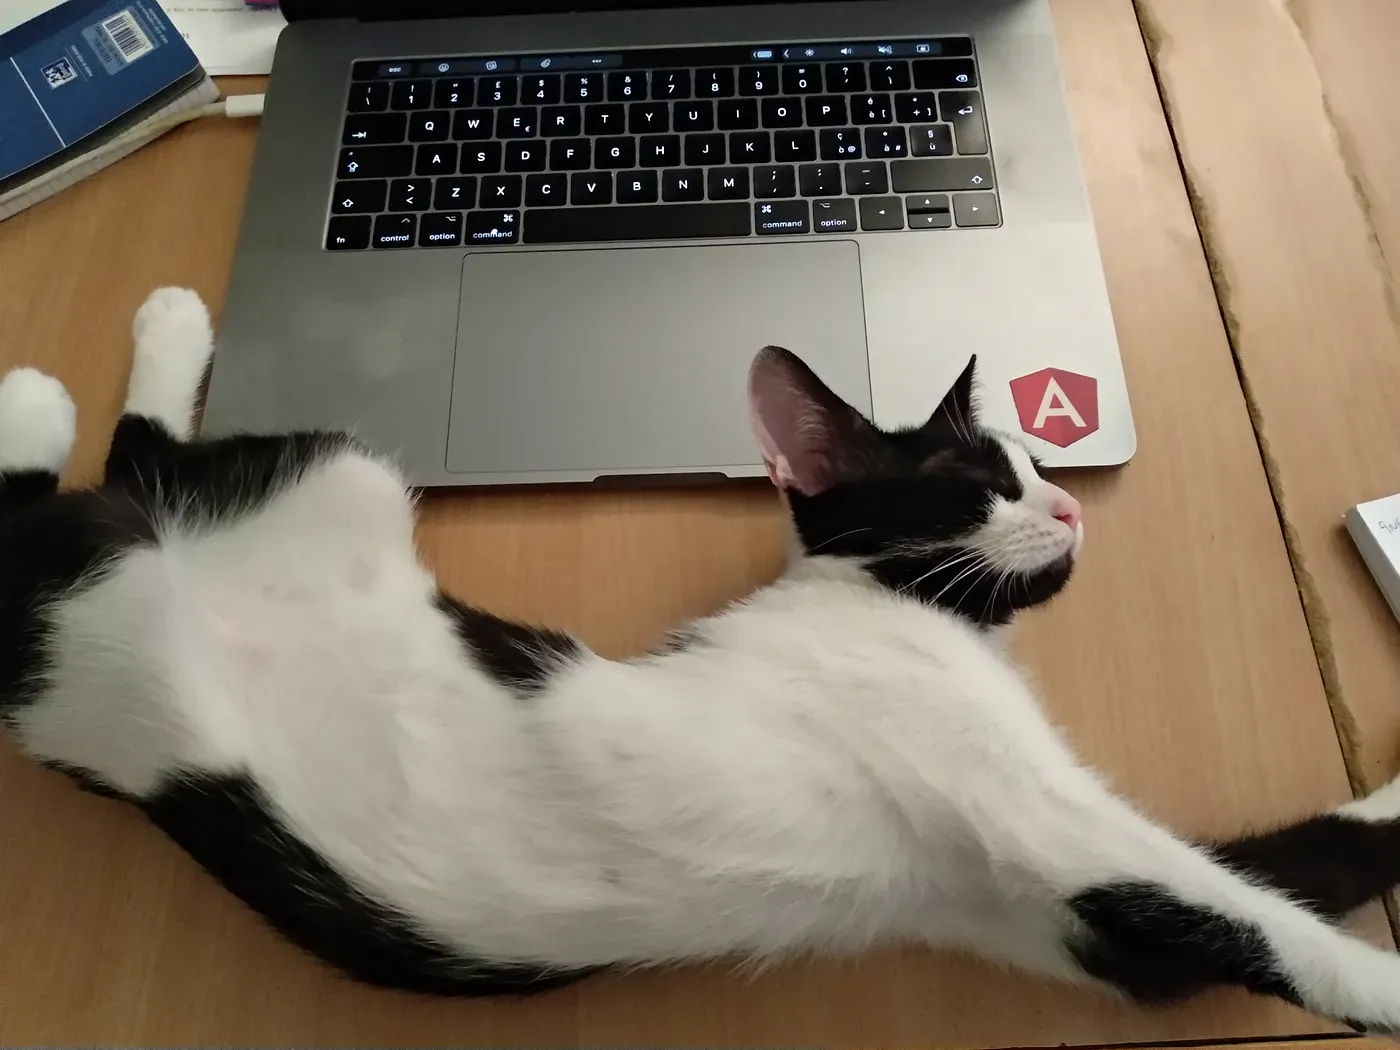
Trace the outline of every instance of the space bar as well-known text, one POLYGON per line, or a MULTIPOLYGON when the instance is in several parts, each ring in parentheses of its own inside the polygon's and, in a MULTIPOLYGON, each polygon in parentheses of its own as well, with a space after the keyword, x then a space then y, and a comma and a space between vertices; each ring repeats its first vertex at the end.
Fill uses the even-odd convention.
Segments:
POLYGON ((744 236, 751 234, 750 205, 746 202, 548 209, 530 209, 525 214, 523 242, 528 243, 550 243, 699 238, 744 236))

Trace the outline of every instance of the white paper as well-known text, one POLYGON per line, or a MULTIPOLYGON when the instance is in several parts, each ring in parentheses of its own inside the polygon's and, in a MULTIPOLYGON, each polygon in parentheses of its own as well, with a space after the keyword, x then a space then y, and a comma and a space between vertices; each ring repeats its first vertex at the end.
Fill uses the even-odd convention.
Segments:
POLYGON ((64 0, 0 0, 0 36, 41 14, 58 6, 64 0))
POLYGON ((204 68, 210 75, 265 74, 270 72, 277 38, 286 23, 285 17, 278 8, 250 8, 241 0, 166 0, 161 6, 181 32, 204 68))

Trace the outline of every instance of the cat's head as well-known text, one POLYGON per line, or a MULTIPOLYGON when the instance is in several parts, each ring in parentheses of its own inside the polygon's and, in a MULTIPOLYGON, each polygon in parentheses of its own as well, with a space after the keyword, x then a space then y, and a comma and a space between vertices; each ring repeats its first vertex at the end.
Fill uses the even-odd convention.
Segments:
POLYGON ((750 416, 771 480, 786 493, 797 537, 806 554, 856 561, 880 584, 956 612, 983 627, 1005 624, 1021 609, 1049 600, 1067 583, 1083 538, 1080 505, 1070 494, 1042 478, 1033 456, 1012 436, 980 426, 974 397, 975 357, 922 426, 883 432, 835 394, 793 353, 771 346, 758 353, 750 374, 750 416))

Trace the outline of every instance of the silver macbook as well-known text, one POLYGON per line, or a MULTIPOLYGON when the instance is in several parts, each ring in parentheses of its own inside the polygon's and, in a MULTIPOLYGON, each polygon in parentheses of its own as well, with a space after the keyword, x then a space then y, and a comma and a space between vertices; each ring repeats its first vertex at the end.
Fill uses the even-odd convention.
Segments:
POLYGON ((415 483, 426 486, 578 482, 654 476, 679 480, 762 475, 746 421, 745 380, 752 354, 769 343, 793 349, 845 398, 888 427, 921 422, 975 352, 985 419, 1023 435, 1051 467, 1123 464, 1136 447, 1133 423, 1046 0, 866 0, 690 6, 655 0, 282 0, 290 24, 280 39, 204 416, 205 434, 301 428, 347 429, 400 460, 415 483))

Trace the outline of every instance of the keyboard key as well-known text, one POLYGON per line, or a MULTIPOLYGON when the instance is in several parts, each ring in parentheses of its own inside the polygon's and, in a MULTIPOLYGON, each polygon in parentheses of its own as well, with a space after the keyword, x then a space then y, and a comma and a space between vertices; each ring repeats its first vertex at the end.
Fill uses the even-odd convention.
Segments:
POLYGON ((960 227, 996 226, 1000 224, 999 206, 995 194, 989 193, 959 193, 953 195, 953 207, 956 223, 960 227))
POLYGON ((433 204, 434 209, 441 211, 463 210, 475 206, 477 182, 476 177, 446 177, 435 180, 433 204))
POLYGON ((703 170, 696 168, 668 169, 662 173, 662 199, 667 202, 696 201, 703 200, 705 187, 703 170))
POLYGON ((780 162, 791 162, 812 161, 817 159, 816 132, 809 130, 781 131, 774 133, 774 159, 780 162))
POLYGON ((385 179, 336 183, 332 197, 331 212, 337 214, 346 214, 369 213, 382 211, 387 197, 388 184, 385 179))
POLYGON ((533 74, 522 78, 521 102, 533 105, 557 104, 562 98, 562 84, 559 74, 533 74))
POLYGON ((408 119, 405 113, 377 113, 371 114, 348 115, 345 120, 342 136, 342 142, 347 145, 365 145, 399 143, 404 140, 408 119))
POLYGON ((905 60, 885 60, 871 62, 869 73, 870 90, 883 91, 898 91, 907 90, 911 85, 910 68, 905 60))
POLYGON ((629 106, 629 131, 634 134, 666 132, 669 128, 669 107, 665 103, 635 103, 629 106))
POLYGON ((890 127, 870 127, 865 130, 865 152, 867 157, 888 159, 901 158, 908 154, 908 143, 905 129, 899 125, 890 127))
POLYGON ((537 172, 545 170, 547 159, 547 144, 542 140, 512 140, 506 143, 505 150, 504 168, 508 172, 537 172))
POLYGON ((358 147, 340 150, 337 179, 357 179, 409 175, 412 170, 414 151, 412 145, 358 147))
POLYGON ((675 135, 642 136, 639 142, 639 162, 642 167, 657 168, 678 166, 681 162, 681 138, 675 135))
POLYGON ((890 96, 885 94, 861 95, 852 100, 852 123, 859 125, 875 125, 892 123, 892 118, 890 96))
POLYGON ((742 237, 751 234, 751 212, 747 200, 731 203, 671 204, 593 208, 546 209, 526 212, 525 242, 531 244, 593 242, 616 240, 685 239, 713 237, 742 237))
POLYGON ((818 96, 805 99, 805 106, 808 124, 814 127, 842 126, 848 123, 846 98, 842 96, 818 96))
POLYGON ((751 99, 738 99, 719 102, 718 111, 718 127, 722 130, 750 130, 757 129, 759 125, 759 114, 757 102, 751 99))
POLYGON ((448 111, 431 110, 415 112, 409 122, 408 137, 409 142, 439 142, 448 140, 452 117, 448 111))
POLYGON ((732 163, 765 163, 771 160, 771 146, 769 134, 765 131, 759 132, 736 132, 731 134, 729 140, 729 152, 732 163))
POLYGON ((612 102, 627 102, 647 99, 646 74, 641 72, 616 72, 608 74, 608 100, 612 102))
POLYGON ((573 73, 565 76, 564 80, 562 100, 571 103, 583 103, 601 101, 605 95, 603 73, 573 73))
POLYGON ((842 191, 840 165, 833 163, 805 164, 798 169, 800 193, 806 197, 839 195, 842 191))
POLYGON ((488 177, 481 180, 480 206, 484 208, 513 208, 521 205, 523 192, 523 178, 519 175, 501 175, 488 177))
POLYGON ((936 191, 989 189, 993 184, 991 163, 982 158, 950 158, 895 161, 892 165, 894 191, 901 193, 936 191))
POLYGON ((391 96, 391 108, 395 110, 404 110, 428 108, 431 104, 433 92, 431 82, 424 80, 401 80, 393 84, 391 96))
POLYGON ((630 137, 599 138, 595 146, 595 159, 594 166, 601 169, 623 169, 635 166, 636 160, 636 140, 630 137))
POLYGON ((496 137, 502 139, 510 139, 533 138, 537 132, 537 110, 532 107, 527 108, 503 108, 498 111, 496 125, 496 137))
POLYGON ((582 134, 582 108, 571 105, 546 107, 542 112, 540 126, 542 135, 548 137, 573 137, 582 134))
POLYGON ((803 122, 802 105, 799 100, 787 98, 772 98, 763 100, 761 108, 763 127, 768 128, 786 128, 801 127, 803 122))
POLYGON ((812 202, 813 226, 816 232, 854 232, 857 228, 855 202, 848 198, 839 198, 826 200, 817 200, 812 202))
POLYGON ((853 93, 866 90, 867 84, 864 64, 857 62, 831 63, 825 67, 826 90, 830 92, 853 93))
POLYGON ((518 99, 518 82, 516 77, 510 76, 481 78, 478 85, 477 105, 495 108, 515 105, 518 99))
POLYGON ((679 132, 700 132, 712 130, 715 126, 714 103, 705 99, 675 103, 673 114, 673 128, 679 132))
POLYGON ((804 234, 810 232, 811 227, 807 201, 803 200, 754 203, 755 230, 760 235, 791 234, 804 234))
POLYGON ((625 107, 619 104, 595 104, 584 107, 584 133, 593 136, 620 134, 625 131, 625 107))
POLYGON ((936 94, 930 92, 898 94, 895 98, 895 107, 896 117, 899 122, 908 124, 933 122, 938 119, 936 94))
POLYGON ((658 173, 650 170, 641 170, 627 173, 618 177, 617 188, 617 203, 622 204, 636 204, 653 203, 658 199, 659 187, 658 173))
POLYGON ((493 127, 492 114, 490 110, 480 109, 467 109, 458 111, 454 115, 452 137, 457 140, 485 140, 491 138, 493 127))
POLYGON ((822 160, 847 160, 862 157, 859 132, 853 129, 824 129, 819 133, 820 155, 822 160))
POLYGON ((488 142, 467 146, 462 149, 460 169, 461 173, 493 173, 501 170, 503 147, 499 142, 488 142))
POLYGON ((417 216, 413 214, 386 214, 377 216, 374 220, 371 243, 374 248, 402 248, 414 246, 417 223, 417 216))
POLYGON ((779 74, 776 66, 744 66, 739 69, 738 78, 738 91, 741 96, 763 96, 777 94, 779 87, 779 74))
POLYGON ((695 82, 695 95, 700 98, 718 99, 733 96, 737 87, 734 71, 730 69, 702 69, 697 72, 695 82))
POLYGON ((369 246, 371 234, 372 220, 368 215, 333 216, 329 221, 327 229, 326 248, 332 251, 365 249, 369 246))
POLYGON ((952 213, 948 194, 923 194, 907 197, 905 201, 908 223, 911 229, 943 229, 952 227, 952 213))
POLYGON ((812 95, 822 91, 823 83, 821 67, 815 64, 796 66, 785 66, 782 71, 782 92, 790 95, 812 95))
POLYGON ((865 231, 876 231, 899 230, 904 229, 904 217, 902 201, 897 197, 868 197, 859 201, 861 228, 865 231))
POLYGON ((584 170, 591 167, 591 145, 588 139, 578 138, 552 141, 549 148, 550 168, 557 171, 571 171, 584 170))
POLYGON ((708 173, 708 195, 711 200, 747 200, 750 196, 749 172, 747 168, 725 168, 711 168, 708 173))
MULTIPOLYGON (((352 85, 347 108, 350 113, 364 113, 382 111, 388 107, 390 98, 390 84, 386 81, 371 81, 352 85)), ((365 244, 359 247, 368 247, 368 230, 365 231, 365 244)))
MULTIPOLYGON (((471 211, 466 218, 466 234, 465 239, 467 243, 518 243, 520 239, 520 212, 512 210, 471 211)), ((547 210, 537 214, 556 214, 547 210)))
POLYGON ((946 91, 940 94, 940 106, 942 119, 951 122, 956 138, 958 153, 968 155, 984 154, 988 152, 987 134, 980 93, 968 91, 946 91))
POLYGON ((463 236, 463 224, 461 212, 448 212, 446 213, 430 213, 422 216, 419 224, 418 243, 419 247, 448 247, 461 245, 463 236))
POLYGON ((588 173, 576 173, 571 178, 571 198, 574 205, 612 204, 613 176, 611 172, 590 172, 588 173))
POLYGON ((951 156, 953 152, 953 142, 950 126, 945 124, 936 124, 932 125, 918 125, 909 129, 911 142, 911 155, 918 157, 937 156, 951 156))
POLYGON ((475 82, 470 78, 438 80, 435 85, 434 104, 437 108, 457 109, 472 106, 475 96, 475 82))
POLYGON ((525 194, 525 204, 530 207, 540 207, 561 206, 567 203, 568 183, 568 175, 561 174, 532 174, 526 179, 525 194))
POLYGON ((390 183, 387 208, 391 211, 402 212, 428 210, 432 188, 432 179, 412 178, 395 180, 390 183))
POLYGON ((710 166, 725 163, 727 155, 725 135, 718 133, 712 134, 694 134, 686 136, 684 144, 684 163, 690 166, 710 166))
POLYGON ((847 192, 853 195, 872 194, 881 194, 889 192, 889 184, 885 162, 860 161, 845 164, 847 192))
POLYGON ((913 65, 913 74, 914 86, 920 90, 931 89, 952 89, 976 87, 978 83, 976 70, 973 59, 932 59, 915 61, 913 65))
POLYGON ((797 196, 796 170, 790 165, 767 165, 758 167, 753 171, 754 196, 758 198, 788 198, 797 196))
POLYGON ((659 70, 652 73, 651 98, 663 100, 675 100, 690 98, 691 77, 689 70, 659 70))
POLYGON ((454 143, 419 146, 414 171, 417 175, 424 176, 453 174, 457 171, 458 157, 458 148, 454 143))

